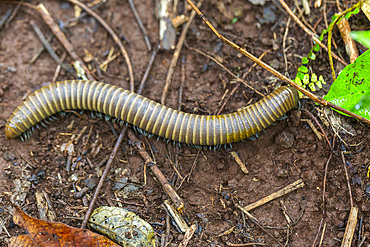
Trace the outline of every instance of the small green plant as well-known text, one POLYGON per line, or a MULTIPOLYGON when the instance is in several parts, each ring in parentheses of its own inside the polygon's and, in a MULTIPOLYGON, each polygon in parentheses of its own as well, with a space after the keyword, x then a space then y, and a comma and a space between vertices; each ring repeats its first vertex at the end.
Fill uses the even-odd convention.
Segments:
MULTIPOLYGON (((311 60, 313 60, 312 61, 316 59, 316 54, 320 49, 320 48, 319 44, 315 44, 311 49, 306 57, 302 57, 302 65, 297 69, 297 73, 295 79, 294 78, 295 83, 296 83, 302 87, 307 89, 308 88, 312 91, 316 91, 322 89, 322 84, 326 84, 326 83, 322 75, 321 74, 318 78, 315 73, 309 73, 308 64, 311 60)), ((326 28, 325 30, 323 30, 319 38, 321 42, 322 41, 324 36, 327 32, 326 28)), ((299 92, 301 98, 302 94, 302 93, 299 92)))

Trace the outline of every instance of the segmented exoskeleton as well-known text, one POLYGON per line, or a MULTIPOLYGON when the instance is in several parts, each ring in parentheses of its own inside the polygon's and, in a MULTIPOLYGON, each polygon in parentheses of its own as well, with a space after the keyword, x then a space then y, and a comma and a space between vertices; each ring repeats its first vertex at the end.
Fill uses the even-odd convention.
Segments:
POLYGON ((273 123, 296 105, 298 100, 298 93, 295 89, 288 87, 280 87, 266 97, 254 104, 240 109, 233 113, 221 115, 206 116, 186 113, 169 108, 145 97, 112 85, 101 82, 94 82, 83 80, 69 80, 51 84, 35 91, 21 105, 17 107, 8 120, 5 130, 5 134, 8 139, 15 138, 52 115, 59 112, 72 109, 77 109, 95 111, 123 120, 141 129, 167 139, 196 146, 204 145, 211 146, 232 143, 251 137, 273 123))

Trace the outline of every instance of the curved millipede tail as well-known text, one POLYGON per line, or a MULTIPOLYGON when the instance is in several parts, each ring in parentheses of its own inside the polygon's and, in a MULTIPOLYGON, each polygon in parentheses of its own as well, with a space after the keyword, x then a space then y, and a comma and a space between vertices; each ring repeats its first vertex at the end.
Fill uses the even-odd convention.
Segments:
POLYGON ((67 110, 88 110, 104 114, 108 116, 122 120, 139 128, 144 131, 157 135, 166 139, 195 146, 216 146, 240 141, 251 137, 267 127, 280 118, 297 104, 299 98, 296 90, 290 87, 283 86, 278 88, 269 95, 252 105, 240 108, 236 112, 222 115, 205 116, 186 113, 169 108, 154 101, 129 91, 103 82, 80 80, 69 80, 50 84, 36 91, 28 97, 21 105, 16 108, 8 120, 5 129, 5 135, 7 139, 15 138, 54 114, 67 110))

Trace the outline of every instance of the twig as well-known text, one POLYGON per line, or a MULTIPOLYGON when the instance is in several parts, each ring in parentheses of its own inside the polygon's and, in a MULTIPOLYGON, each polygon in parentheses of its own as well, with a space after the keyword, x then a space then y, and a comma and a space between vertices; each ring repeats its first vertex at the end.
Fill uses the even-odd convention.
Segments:
POLYGON ((89 218, 93 210, 93 207, 96 201, 99 194, 101 188, 109 171, 117 152, 120 145, 123 139, 125 132, 127 128, 123 128, 119 136, 111 154, 106 165, 103 173, 97 186, 92 199, 89 206, 84 219, 81 225, 81 229, 85 228, 89 218))
POLYGON ((357 222, 358 208, 351 206, 350 214, 348 220, 346 228, 342 242, 341 247, 350 247, 352 243, 353 236, 356 229, 357 222))
POLYGON ((325 214, 325 198, 326 186, 327 174, 328 170, 328 166, 332 157, 333 153, 333 151, 330 155, 328 160, 325 166, 325 170, 323 182, 323 192, 322 197, 323 203, 322 201, 323 214, 325 214))
POLYGON ((258 59, 246 50, 239 46, 234 43, 220 34, 205 17, 194 4, 191 0, 186 0, 191 6, 214 33, 215 35, 225 43, 229 45, 233 48, 249 58, 253 61, 280 79, 286 82, 299 91, 318 103, 327 106, 344 113, 359 120, 368 124, 370 124, 370 120, 358 115, 353 113, 334 104, 317 96, 303 88, 298 85, 290 79, 268 65, 262 61, 258 59))
MULTIPOLYGON (((189 28, 196 14, 194 11, 192 11, 189 19, 181 34, 175 49, 170 65, 167 75, 166 79, 161 98, 161 104, 165 104, 166 97, 171 84, 172 78, 177 62, 179 56, 189 28)), ((200 7, 202 3, 203 0, 201 0, 198 5, 200 7)))
POLYGON ((256 245, 263 246, 267 245, 268 244, 260 243, 245 243, 235 244, 230 242, 226 242, 227 247, 228 246, 237 247, 254 246, 256 245))
POLYGON ((241 82, 239 82, 233 89, 230 93, 226 99, 223 103, 219 110, 217 111, 216 115, 219 115, 222 111, 223 109, 226 105, 229 100, 235 92, 239 87, 241 84, 241 82))
POLYGON ((282 243, 278 240, 271 234, 265 229, 264 228, 263 226, 259 224, 255 217, 252 215, 244 208, 239 205, 236 204, 235 206, 241 210, 243 212, 244 212, 247 217, 255 224, 264 232, 269 236, 277 243, 280 245, 282 245, 282 243))
POLYGON ((351 188, 349 180, 349 177, 346 165, 345 156, 344 158, 344 154, 342 151, 341 154, 342 159, 345 172, 348 188, 349 191, 350 201, 351 208, 353 208, 353 200, 352 195, 351 188))
POLYGON ((239 166, 242 171, 246 174, 250 173, 249 172, 247 168, 243 162, 241 160, 238 154, 234 151, 232 151, 231 154, 232 157, 234 158, 236 162, 239 166))
MULTIPOLYGON (((55 71, 52 79, 52 83, 55 83, 59 75, 61 68, 62 68, 60 64, 59 63, 55 71)), ((62 64, 63 63, 67 55, 67 53, 68 52, 64 51, 60 60, 61 60, 62 64)))
POLYGON ((149 154, 145 151, 143 143, 139 140, 131 130, 128 130, 128 136, 134 144, 136 148, 137 147, 140 154, 145 161, 145 165, 150 167, 150 168, 157 178, 171 199, 177 209, 177 210, 181 212, 184 208, 184 203, 171 185, 167 180, 156 164, 154 163, 149 154))
POLYGON ((168 199, 164 201, 164 204, 166 208, 168 213, 171 215, 174 220, 176 224, 182 232, 186 232, 189 228, 189 227, 185 221, 182 216, 179 212, 179 211, 174 208, 173 204, 171 204, 170 199, 169 201, 168 199))
POLYGON ((82 67, 87 75, 88 79, 93 81, 95 80, 94 78, 87 67, 74 50, 73 46, 72 45, 68 40, 50 15, 50 14, 43 4, 42 3, 38 5, 37 6, 37 10, 40 14, 45 22, 67 51, 72 58, 73 60, 78 61, 80 62, 82 67))
POLYGON ((285 31, 283 37, 283 52, 285 64, 285 75, 289 74, 288 73, 288 62, 286 54, 287 49, 286 48, 286 39, 288 34, 290 22, 291 21, 291 17, 289 17, 287 22, 286 25, 285 31))
POLYGON ((331 151, 333 152, 334 151, 332 146, 326 134, 326 133, 323 128, 318 121, 314 115, 306 109, 303 109, 303 111, 311 117, 319 127, 327 142, 331 151))
POLYGON ((156 56, 158 52, 159 48, 159 43, 158 43, 152 53, 152 55, 150 59, 146 70, 140 83, 138 91, 138 94, 141 94, 144 88, 145 82, 146 81, 148 77, 156 56))
POLYGON ((133 2, 133 0, 128 0, 130 6, 137 21, 140 29, 143 34, 144 38, 145 41, 149 52, 150 51, 152 50, 152 49, 149 38, 148 37, 147 32, 143 24, 137 11, 133 2))
POLYGON ((109 25, 97 14, 87 6, 79 1, 75 0, 67 0, 70 2, 76 5, 77 5, 83 9, 97 20, 108 32, 112 37, 114 41, 119 47, 122 54, 126 62, 128 69, 130 81, 130 90, 134 92, 134 77, 131 63, 127 52, 125 48, 117 35, 109 25))
POLYGON ((323 228, 321 238, 320 237, 319 247, 321 247, 323 242, 325 232, 326 228, 326 223, 325 221, 323 228))
POLYGON ((317 232, 316 236, 312 245, 312 247, 315 247, 316 246, 316 242, 319 236, 321 229, 324 219, 322 218, 320 222, 319 228, 317 232))
MULTIPOLYGON (((30 64, 33 64, 38 58, 45 49, 46 48, 42 45, 39 49, 33 56, 29 61, 30 64)), ((52 39, 53 35, 51 32, 47 39, 48 43, 49 41, 49 44, 52 39)))
POLYGON ((9 24, 14 18, 18 12, 20 8, 20 7, 24 1, 25 0, 21 0, 17 6, 16 6, 11 15, 8 19, 5 24, 5 26, 6 28, 9 24))
POLYGON ((197 226, 198 225, 194 224, 190 226, 185 233, 184 238, 178 246, 179 247, 185 247, 187 246, 195 231, 197 227, 197 226))
POLYGON ((198 160, 199 154, 200 154, 200 150, 199 149, 195 158, 190 171, 184 178, 185 180, 187 176, 187 182, 189 182, 191 175, 195 167, 198 160))
POLYGON ((342 37, 345 44, 346 50, 347 53, 350 58, 350 63, 352 63, 358 58, 359 54, 357 47, 354 40, 350 37, 350 35, 351 29, 348 21, 346 18, 342 18, 337 24, 337 25, 342 37))
POLYGON ((331 55, 345 66, 349 65, 335 54, 330 52, 329 47, 326 47, 316 36, 316 35, 303 24, 291 10, 284 0, 279 0, 279 1, 284 8, 288 13, 294 20, 307 34, 311 36, 313 40, 317 43, 324 49, 330 53, 328 54, 333 54, 331 55))
POLYGON ((33 22, 31 22, 31 25, 34 31, 37 35, 39 39, 52 58, 54 61, 72 75, 75 76, 75 75, 74 71, 65 64, 62 61, 54 51, 53 49, 37 25, 33 22))
POLYGON ((289 193, 295 190, 304 186, 304 183, 302 179, 300 179, 294 182, 295 183, 290 184, 282 189, 267 196, 261 199, 256 202, 246 206, 245 208, 244 206, 244 210, 249 211, 262 205, 279 197, 289 193))
POLYGON ((0 28, 1 30, 6 21, 11 15, 12 11, 12 9, 8 9, 7 11, 0 20, 0 28))

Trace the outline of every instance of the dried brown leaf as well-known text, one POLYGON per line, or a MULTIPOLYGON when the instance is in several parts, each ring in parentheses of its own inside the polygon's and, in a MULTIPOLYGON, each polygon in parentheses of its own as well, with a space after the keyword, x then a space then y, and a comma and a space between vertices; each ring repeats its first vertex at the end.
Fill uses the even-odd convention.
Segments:
POLYGON ((10 238, 9 247, 18 247, 45 246, 52 247, 57 246, 62 247, 66 246, 85 247, 87 246, 92 247, 120 247, 116 243, 101 235, 92 232, 86 229, 82 229, 71 227, 65 224, 36 219, 28 215, 17 207, 13 215, 14 223, 24 228, 29 234, 10 238))

